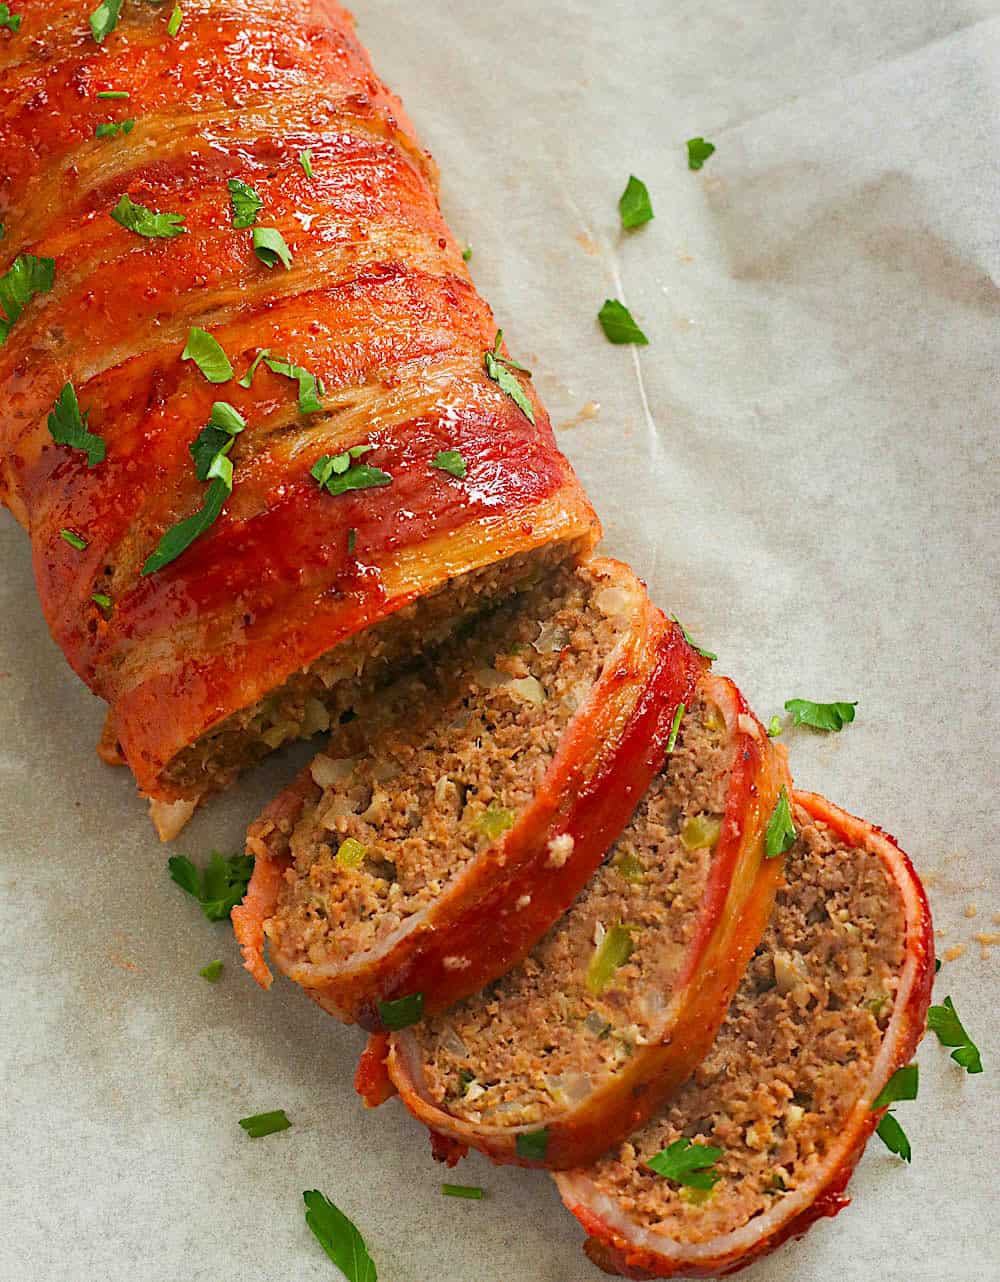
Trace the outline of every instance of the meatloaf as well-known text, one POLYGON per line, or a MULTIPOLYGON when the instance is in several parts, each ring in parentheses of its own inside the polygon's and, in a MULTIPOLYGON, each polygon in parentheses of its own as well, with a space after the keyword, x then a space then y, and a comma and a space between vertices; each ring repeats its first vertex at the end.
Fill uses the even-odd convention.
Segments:
POLYGON ((280 6, 208 0, 185 9, 180 33, 168 31, 169 6, 32 0, 0 43, 0 497, 30 534, 37 587, 50 631, 79 676, 111 707, 105 756, 119 747, 167 838, 200 800, 285 740, 314 733, 354 703, 359 682, 442 637, 472 612, 513 591, 530 572, 586 552, 599 534, 595 516, 553 435, 526 370, 511 357, 437 204, 435 168, 396 97, 377 79, 347 12, 331 0, 288 0, 280 6))
POLYGON ((765 830, 788 780, 783 752, 771 743, 731 682, 705 672, 679 722, 663 766, 631 821, 578 899, 518 969, 452 1009, 391 1037, 387 1068, 407 1107, 439 1137, 483 1150, 497 1161, 563 1168, 589 1161, 648 1117, 672 1088, 680 1084, 709 1048, 766 923, 782 860, 765 858, 765 830))
POLYGON ((786 884, 778 891, 774 914, 711 1053, 658 1117, 591 1167, 561 1174, 556 1178, 565 1203, 587 1229, 587 1254, 606 1271, 633 1278, 716 1277, 743 1267, 789 1237, 801 1235, 818 1217, 835 1214, 849 1201, 843 1191, 868 1138, 885 1110, 871 1108, 893 1072, 911 1059, 924 1026, 933 975, 933 940, 927 900, 909 861, 887 835, 812 794, 798 792, 796 818, 799 835, 786 863, 786 884), (680 1140, 715 1149, 708 1187, 691 1188, 649 1169, 652 1158, 680 1140))
POLYGON ((519 960, 569 904, 623 827, 660 766, 677 707, 691 696, 704 665, 676 627, 651 605, 639 580, 621 563, 599 560, 546 575, 419 662, 392 684, 362 699, 298 782, 249 830, 248 849, 257 862, 246 902, 232 916, 249 968, 265 987, 271 980, 261 952, 266 937, 271 961, 331 1012, 375 1030, 399 1021, 405 1011, 429 1013, 480 989, 519 960))

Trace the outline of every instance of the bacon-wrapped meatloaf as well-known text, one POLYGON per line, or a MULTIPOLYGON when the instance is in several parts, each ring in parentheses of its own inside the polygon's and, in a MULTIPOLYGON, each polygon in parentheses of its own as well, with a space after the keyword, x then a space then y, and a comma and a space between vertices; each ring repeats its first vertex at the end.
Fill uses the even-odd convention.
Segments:
POLYGON ((848 1204, 844 1189, 869 1137, 886 1110, 878 1099, 892 1074, 911 1059, 924 1028, 933 977, 933 935, 926 897, 907 857, 886 834, 811 793, 796 793, 798 838, 786 861, 786 883, 777 895, 773 917, 711 1053, 658 1117, 590 1168, 557 1176, 563 1199, 588 1232, 587 1253, 602 1269, 634 1279, 718 1277, 738 1270, 848 1204), (708 1149, 701 1158, 689 1151, 692 1145, 708 1149))
POLYGON ((346 12, 328 0, 191 0, 178 29, 168 6, 110 0, 98 6, 30 0, 17 30, 0 33, 0 494, 31 536, 37 585, 50 631, 81 678, 110 705, 111 733, 168 836, 199 801, 282 741, 319 731, 395 660, 423 648, 536 572, 590 548, 599 532, 594 514, 560 451, 526 373, 509 356, 436 204, 434 167, 396 99, 377 79, 346 12))
POLYGON ((772 744, 730 680, 704 672, 676 723, 662 767, 610 854, 568 910, 518 968, 453 1008, 391 1036, 387 1068, 407 1107, 436 1134, 453 1144, 477 1147, 497 1161, 565 1168, 591 1161, 645 1120, 706 1054, 768 919, 782 863, 773 820, 786 806, 789 783, 783 749, 772 744))
POLYGON ((597 559, 541 579, 355 708, 357 716, 337 730, 307 772, 250 830, 247 850, 257 861, 247 900, 232 916, 251 970, 266 987, 271 981, 261 953, 265 932, 272 961, 328 1010, 375 1030, 392 1024, 394 1011, 431 1013, 482 988, 519 961, 575 896, 617 836, 660 768, 679 706, 690 701, 704 662, 649 600, 642 585, 622 563, 597 559))

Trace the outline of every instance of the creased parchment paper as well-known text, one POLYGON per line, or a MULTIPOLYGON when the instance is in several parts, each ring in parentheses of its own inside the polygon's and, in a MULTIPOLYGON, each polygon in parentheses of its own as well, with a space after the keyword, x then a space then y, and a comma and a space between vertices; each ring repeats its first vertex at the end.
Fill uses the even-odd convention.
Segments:
MULTIPOLYGON (((796 779, 895 832, 928 880, 944 962, 935 993, 951 995, 982 1048, 987 1072, 966 1079, 933 1040, 920 1048, 921 1099, 898 1109, 915 1151, 908 1169, 873 1142, 853 1183, 854 1206, 751 1271, 752 1282, 997 1282, 998 990, 1000 887, 997 870, 997 401, 1000 340, 1000 5, 982 0, 678 0, 506 2, 356 0, 359 30, 442 166, 444 205, 516 355, 535 369, 561 439, 605 520, 607 551, 632 561, 658 599, 711 647, 766 721, 790 697, 859 700, 858 721, 840 736, 787 733, 796 779), (606 296, 625 297, 651 340, 641 352, 607 345, 593 318, 606 296), (650 185, 656 220, 631 236, 619 232, 616 201, 631 171, 650 185), (686 170, 685 138, 706 135, 718 148, 699 175, 686 170)), ((208 923, 166 876, 165 859, 125 773, 104 767, 93 753, 103 714, 51 645, 35 600, 27 541, 4 514, 0 611, 0 830, 2 935, 0 1275, 4 1282, 301 1282, 337 1275, 303 1224, 301 1190, 318 1186, 358 1221, 385 1282, 586 1282, 599 1276, 579 1250, 582 1235, 544 1174, 495 1170, 474 1158, 450 1178, 488 1189, 482 1203, 444 1200, 426 1137, 396 1103, 366 1115, 351 1087, 361 1035, 341 1028, 282 981, 265 997, 240 969, 229 929, 208 923), (238 1117, 283 1106, 295 1128, 254 1142, 236 1126, 238 1117), (227 968, 215 987, 196 973, 217 956, 227 968)), ((272 762, 198 816, 177 846, 197 858, 239 848, 246 823, 308 755, 302 749, 272 762)))

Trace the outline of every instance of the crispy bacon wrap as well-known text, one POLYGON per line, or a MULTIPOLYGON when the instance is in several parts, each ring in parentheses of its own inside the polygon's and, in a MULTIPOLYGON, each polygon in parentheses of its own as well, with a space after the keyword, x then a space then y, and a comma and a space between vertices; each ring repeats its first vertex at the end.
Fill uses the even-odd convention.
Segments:
POLYGON ((344 683, 411 650, 523 577, 539 561, 556 561, 592 546, 599 526, 524 372, 483 364, 498 331, 437 205, 435 170, 398 101, 376 77, 347 12, 329 0, 187 4, 175 39, 167 31, 170 8, 129 2, 99 43, 87 23, 91 6, 32 0, 16 35, 0 40, 0 220, 5 225, 0 266, 34 289, 8 288, 0 337, 0 494, 31 536, 37 588, 51 633, 80 677, 110 705, 111 733, 168 836, 198 802, 283 740, 315 732, 347 700, 344 683), (232 491, 217 519, 184 552, 155 572, 142 571, 165 531, 199 511, 207 498, 189 449, 219 400, 230 404, 247 423, 231 443, 232 491), (390 483, 334 495, 309 474, 316 461, 357 446, 390 483), (252 227, 234 227, 230 181, 249 185, 259 201, 255 227, 279 231, 291 256, 287 263, 255 253, 252 227), (104 443, 102 460, 54 439, 47 418, 70 383, 86 429, 104 443), (212 334, 231 365, 232 376, 213 383, 183 352, 193 326, 212 334), (176 220, 137 230, 110 217, 124 199, 176 220), (462 478, 434 465, 439 453, 460 453, 462 478), (128 130, 96 137, 97 126, 128 122, 128 130))
POLYGON ((586 1163, 641 1124, 686 1077, 709 1049, 768 919, 783 860, 765 855, 765 834, 783 788, 789 787, 785 752, 770 741, 732 681, 706 672, 699 679, 672 753, 638 811, 589 885, 517 972, 443 1015, 393 1035, 386 1049, 388 1071, 407 1108, 439 1138, 486 1152, 495 1162, 564 1169, 586 1163))
MULTIPOLYGON (((262 952, 268 934, 271 961, 328 1011, 372 1030, 383 1029, 382 1004, 418 994, 422 1013, 438 1012, 485 986, 519 962, 576 896, 624 826, 661 765, 677 708, 690 699, 706 663, 684 640, 682 629, 651 604, 641 582, 623 564, 599 558, 578 569, 598 603, 610 602, 619 621, 612 646, 580 706, 572 713, 540 782, 507 830, 478 849, 467 849, 452 829, 443 838, 453 865, 436 874, 434 895, 423 894, 428 875, 419 867, 412 876, 421 895, 414 906, 391 894, 381 910, 392 928, 371 933, 369 921, 358 922, 356 904, 370 875, 361 867, 339 867, 332 856, 342 811, 328 804, 317 814, 322 795, 315 764, 250 827, 247 849, 256 862, 245 902, 231 914, 248 969, 266 989, 272 978, 262 952), (319 883, 316 862, 299 867, 295 855, 304 846, 315 856, 317 842, 326 877, 319 883), (333 919, 332 899, 339 901, 336 924, 317 949, 315 928, 333 919)), ((414 827, 390 842, 376 830, 375 881, 384 890, 402 890, 404 862, 413 855, 414 827), (389 887, 383 879, 386 864, 397 870, 389 887)), ((466 685, 454 675, 447 653, 434 664, 445 669, 460 691, 442 711, 432 705, 431 722, 466 716, 462 703, 476 707, 474 696, 461 697, 466 685)), ((411 777, 403 773, 384 783, 383 812, 412 803, 411 777)), ((521 721, 513 726, 516 755, 531 732, 521 721)), ((478 739, 469 749, 477 761, 486 754, 486 774, 492 773, 488 751, 478 739)), ((509 749, 506 737, 494 768, 498 775, 509 749)), ((373 800, 366 790, 361 806, 373 800)), ((426 803, 434 807, 436 789, 426 803)))
POLYGON ((892 837, 811 792, 795 793, 799 840, 787 858, 788 883, 777 894, 774 917, 710 1056, 656 1120, 590 1168, 565 1172, 556 1177, 563 1200, 587 1231, 586 1254, 606 1272, 635 1279, 720 1277, 740 1270, 789 1239, 802 1236, 819 1218, 837 1215, 850 1201, 845 1188, 868 1140, 886 1110, 871 1108, 893 1073, 911 1060, 924 1029, 934 970, 933 930, 925 893, 909 861, 892 837), (705 1195, 672 1183, 645 1165, 656 1152, 692 1133, 699 1142, 719 1148, 716 1185, 705 1195))

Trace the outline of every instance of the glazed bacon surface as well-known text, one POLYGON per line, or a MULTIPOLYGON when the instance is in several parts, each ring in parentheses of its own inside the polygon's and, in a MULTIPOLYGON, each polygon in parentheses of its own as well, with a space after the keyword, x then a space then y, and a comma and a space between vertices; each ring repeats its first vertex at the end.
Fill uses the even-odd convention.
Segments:
MULTIPOLYGON (((232 722, 345 640, 403 613, 419 638, 422 604, 467 574, 484 576, 484 592, 503 592, 537 555, 557 560, 593 545, 599 526, 525 374, 514 372, 535 422, 483 367, 498 330, 437 207, 434 167, 397 100, 378 80, 343 8, 323 0, 188 2, 177 35, 168 34, 170 7, 125 0, 116 26, 97 43, 87 22, 91 4, 27 0, 18 33, 0 32, 1 276, 21 254, 53 260, 51 288, 29 298, 0 347, 0 492, 30 534, 38 590, 50 631, 81 678, 111 705, 113 733, 143 792, 159 802, 194 802, 275 744, 260 740, 260 719, 232 722), (229 403, 247 422, 232 444, 233 490, 218 519, 178 557, 152 574, 142 570, 164 532, 203 507, 207 486, 196 475, 190 448, 219 400, 229 403), (330 494, 309 473, 318 460, 361 445, 372 447, 361 460, 392 478, 377 488, 330 494), (249 228, 234 228, 228 182, 249 184, 262 202, 255 226, 279 230, 291 254, 289 267, 260 261, 249 228), (106 456, 91 467, 85 452, 53 440, 47 418, 68 381, 106 456), (232 364, 233 377, 214 384, 183 353, 192 325, 211 333, 232 364), (300 412, 295 381, 259 363, 249 389, 238 382, 263 350, 319 379, 321 410, 300 412), (124 195, 137 206, 183 219, 180 235, 144 237, 110 217, 124 195), (432 465, 447 450, 462 454, 464 478, 432 465), (131 132, 97 138, 98 124, 130 121, 131 132), (189 761, 185 755, 200 740, 210 746, 189 761)), ((362 670, 368 654, 361 646, 349 665, 362 670)), ((321 700, 339 676, 318 684, 321 700)))

